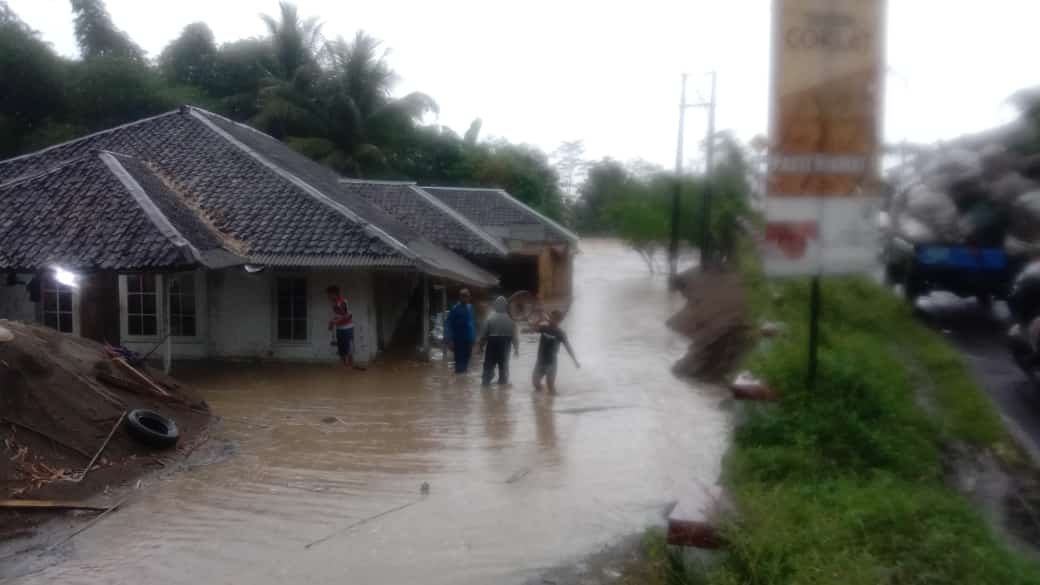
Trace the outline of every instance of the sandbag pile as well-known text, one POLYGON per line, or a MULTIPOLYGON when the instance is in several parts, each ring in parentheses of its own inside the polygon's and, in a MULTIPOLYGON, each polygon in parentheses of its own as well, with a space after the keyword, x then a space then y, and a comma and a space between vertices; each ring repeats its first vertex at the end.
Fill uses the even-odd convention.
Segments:
POLYGON ((965 244, 989 247, 1001 247, 1011 254, 1040 255, 1040 158, 1020 156, 998 145, 991 144, 974 150, 962 147, 948 148, 926 155, 920 155, 916 164, 903 166, 891 176, 892 191, 880 220, 882 230, 915 243, 965 244))

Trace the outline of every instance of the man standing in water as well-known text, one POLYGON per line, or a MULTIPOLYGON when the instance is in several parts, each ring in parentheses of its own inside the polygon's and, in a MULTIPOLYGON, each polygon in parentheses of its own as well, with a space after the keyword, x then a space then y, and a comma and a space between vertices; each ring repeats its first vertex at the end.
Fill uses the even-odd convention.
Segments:
POLYGON ((540 335, 537 360, 535 366, 532 381, 537 392, 542 390, 541 379, 545 378, 549 393, 556 394, 555 380, 557 369, 557 357, 560 345, 563 344, 577 368, 581 367, 576 357, 565 333, 559 326, 563 318, 562 312, 554 309, 550 314, 549 324, 539 325, 538 330, 540 335))
POLYGON ((346 301, 341 294, 338 286, 333 285, 326 288, 329 300, 332 305, 333 316, 328 325, 330 331, 335 331, 335 338, 338 354, 344 366, 356 368, 353 361, 353 351, 354 329, 351 313, 346 301))
POLYGON ((478 345, 485 354, 483 368, 482 383, 485 387, 489 386, 494 376, 496 365, 498 369, 498 384, 503 385, 508 384, 509 368, 509 350, 511 344, 514 355, 518 356, 519 343, 516 325, 508 314, 508 302, 505 297, 500 296, 495 299, 493 306, 493 314, 486 319, 483 326, 478 345))
POLYGON ((468 369, 473 343, 475 339, 475 322, 470 292, 466 289, 462 289, 459 294, 459 300, 452 308, 448 314, 444 328, 445 340, 452 349, 455 357, 455 373, 465 373, 468 369))

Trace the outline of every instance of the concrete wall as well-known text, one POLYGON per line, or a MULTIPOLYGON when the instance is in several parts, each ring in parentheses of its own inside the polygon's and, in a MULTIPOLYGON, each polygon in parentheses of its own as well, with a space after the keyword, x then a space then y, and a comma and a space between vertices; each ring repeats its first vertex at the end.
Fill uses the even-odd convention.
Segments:
POLYGON ((330 285, 339 286, 352 311, 355 325, 355 358, 360 364, 373 360, 378 348, 373 293, 373 276, 371 271, 282 271, 270 269, 251 275, 239 267, 209 273, 208 283, 209 355, 216 357, 274 358, 295 361, 334 361, 338 359, 335 346, 331 344, 333 338, 327 327, 332 314, 325 290, 330 285), (275 297, 276 279, 281 276, 301 276, 307 279, 307 339, 303 341, 281 341, 277 339, 275 297))
MULTIPOLYGON (((279 359, 293 361, 337 361, 338 357, 328 325, 332 312, 325 290, 330 285, 339 286, 353 313, 355 328, 355 359, 362 364, 370 362, 379 351, 381 331, 384 344, 389 344, 419 280, 418 274, 402 272, 377 273, 367 270, 312 270, 286 271, 271 269, 252 274, 239 267, 224 270, 195 272, 196 336, 172 338, 173 359, 234 358, 279 359), (291 342, 277 340, 276 326, 276 279, 281 276, 301 276, 307 280, 307 340, 291 342)), ((130 336, 127 324, 126 275, 118 277, 119 332, 122 345, 143 354, 154 350, 152 357, 162 357, 165 347, 155 347, 163 341, 167 327, 165 294, 158 294, 159 320, 157 334, 150 336, 130 336)), ((0 284, 0 318, 28 321, 37 321, 36 305, 30 302, 25 285, 5 286, 5 279, 0 284)), ((170 276, 156 275, 157 290, 164 291, 170 276)), ((79 314, 79 294, 75 293, 74 308, 79 314)), ((33 275, 23 275, 19 279, 27 282, 33 275)))
MULTIPOLYGON (((0 273, 0 318, 11 320, 26 321, 31 322, 36 320, 36 305, 30 301, 28 291, 24 284, 7 285, 7 275, 0 273)), ((28 283, 32 278, 33 274, 18 274, 17 278, 19 282, 28 283)))

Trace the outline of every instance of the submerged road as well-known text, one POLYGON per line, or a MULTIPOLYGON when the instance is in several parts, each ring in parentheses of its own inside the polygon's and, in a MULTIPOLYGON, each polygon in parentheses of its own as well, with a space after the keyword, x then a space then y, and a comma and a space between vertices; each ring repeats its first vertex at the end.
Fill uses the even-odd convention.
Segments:
POLYGON ((1007 310, 998 306, 997 314, 989 314, 982 310, 972 300, 961 300, 951 295, 937 294, 919 303, 923 318, 946 337, 964 356, 980 386, 984 389, 1012 430, 1036 460, 1040 461, 1040 389, 1033 387, 1015 363, 1007 347, 1005 336, 1010 324, 1005 318, 1007 310))
POLYGON ((661 520, 664 508, 681 495, 705 498, 717 479, 731 426, 721 393, 674 378, 669 370, 688 342, 665 328, 664 320, 679 307, 680 299, 666 292, 663 279, 649 276, 641 259, 612 242, 585 242, 575 267, 575 304, 564 323, 584 368, 578 371, 561 351, 558 397, 532 393, 529 380, 537 337, 524 334, 520 360, 513 360, 513 387, 481 390, 477 372, 457 378, 445 364, 390 363, 360 373, 334 367, 232 364, 196 366, 178 374, 199 389, 217 413, 235 417, 216 428, 210 448, 233 444, 235 453, 224 460, 149 482, 126 508, 104 519, 14 583, 298 584, 315 583, 404 584, 524 583, 550 567, 569 564, 661 520), (429 495, 419 493, 423 482, 429 483, 429 495))

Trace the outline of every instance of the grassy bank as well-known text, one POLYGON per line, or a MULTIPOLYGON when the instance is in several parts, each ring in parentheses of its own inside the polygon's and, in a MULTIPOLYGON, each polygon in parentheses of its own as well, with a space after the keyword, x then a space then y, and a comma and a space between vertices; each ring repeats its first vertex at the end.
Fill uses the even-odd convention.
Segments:
POLYGON ((1017 457, 996 413, 974 382, 961 358, 936 334, 916 322, 906 304, 883 288, 863 279, 827 279, 823 289, 819 375, 814 392, 806 389, 809 285, 804 281, 767 282, 750 266, 745 277, 756 317, 786 323, 787 333, 747 359, 749 367, 783 394, 778 404, 747 405, 728 457, 724 479, 741 512, 724 526, 729 546, 707 569, 676 570, 674 562, 660 562, 658 582, 682 583, 747 584, 811 583, 816 584, 987 584, 1040 583, 1039 565, 1003 544, 965 498, 950 489, 943 481, 943 445, 955 440, 995 452, 1006 460, 1017 457))

